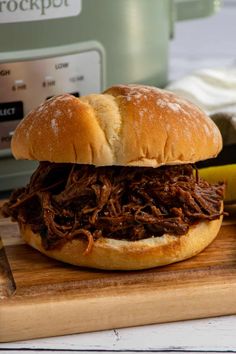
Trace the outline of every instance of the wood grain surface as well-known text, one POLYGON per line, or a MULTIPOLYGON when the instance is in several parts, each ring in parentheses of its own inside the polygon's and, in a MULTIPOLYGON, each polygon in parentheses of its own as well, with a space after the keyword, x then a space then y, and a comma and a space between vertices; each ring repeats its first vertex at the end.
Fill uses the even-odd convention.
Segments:
POLYGON ((173 321, 236 313, 236 225, 230 223, 223 226, 217 239, 203 252, 190 260, 159 268, 144 271, 120 272, 84 269, 64 264, 46 257, 23 243, 20 238, 17 225, 6 219, 0 219, 0 234, 4 246, 0 252, 0 342, 43 337, 147 324, 173 321))

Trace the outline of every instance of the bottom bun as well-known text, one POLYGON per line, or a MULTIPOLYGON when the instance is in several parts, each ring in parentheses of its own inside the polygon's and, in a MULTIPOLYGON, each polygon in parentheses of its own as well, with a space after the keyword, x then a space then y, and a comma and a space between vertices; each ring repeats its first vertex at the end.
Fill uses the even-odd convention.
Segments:
POLYGON ((74 239, 68 242, 60 249, 45 250, 41 243, 41 238, 39 234, 35 234, 28 225, 20 225, 21 234, 25 242, 49 257, 68 263, 75 265, 100 269, 111 270, 133 270, 146 269, 169 264, 189 258, 199 253, 211 243, 216 237, 222 222, 222 217, 214 221, 200 222, 195 225, 191 226, 187 234, 180 236, 175 236, 166 234, 160 237, 153 237, 137 241, 118 240, 106 238, 101 238, 95 241, 92 249, 90 253, 86 255, 83 254, 87 246, 87 242, 80 239, 74 239))

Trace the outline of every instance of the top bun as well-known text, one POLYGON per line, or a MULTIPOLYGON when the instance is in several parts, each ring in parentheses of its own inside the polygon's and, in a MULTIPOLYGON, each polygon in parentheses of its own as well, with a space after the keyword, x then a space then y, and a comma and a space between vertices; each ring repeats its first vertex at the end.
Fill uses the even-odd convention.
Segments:
POLYGON ((191 163, 216 156, 222 148, 222 140, 220 132, 212 120, 201 110, 193 104, 186 100, 177 96, 173 93, 152 87, 137 85, 118 85, 110 88, 102 94, 93 94, 77 98, 68 94, 55 97, 47 101, 31 112, 22 120, 16 129, 12 141, 12 152, 16 159, 29 159, 43 161, 85 164, 93 164, 97 166, 112 165, 135 166, 148 166, 157 167, 161 165, 191 163))

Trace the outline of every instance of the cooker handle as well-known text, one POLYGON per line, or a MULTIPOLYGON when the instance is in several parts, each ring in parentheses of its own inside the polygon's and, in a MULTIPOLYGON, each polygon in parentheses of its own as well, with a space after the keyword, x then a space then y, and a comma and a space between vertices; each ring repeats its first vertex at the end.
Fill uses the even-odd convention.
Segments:
POLYGON ((179 21, 197 18, 210 16, 219 11, 221 4, 221 0, 174 0, 175 14, 175 20, 179 21))

